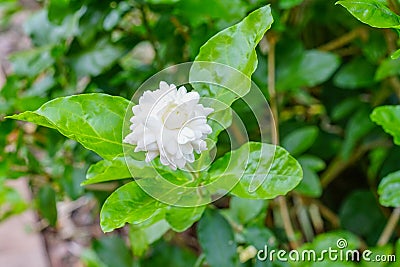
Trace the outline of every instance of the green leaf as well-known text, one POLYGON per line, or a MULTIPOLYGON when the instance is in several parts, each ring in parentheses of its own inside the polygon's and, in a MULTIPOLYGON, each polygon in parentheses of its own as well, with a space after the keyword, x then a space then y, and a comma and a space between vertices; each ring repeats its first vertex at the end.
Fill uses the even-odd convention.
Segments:
POLYGON ((162 207, 162 204, 147 194, 134 182, 130 182, 130 183, 123 185, 111 194, 104 203, 100 213, 100 225, 103 232, 110 232, 115 229, 123 226, 127 223, 136 224, 143 222, 152 216, 158 209, 162 207))
POLYGON ((48 12, 48 17, 50 21, 55 23, 57 24, 61 24, 63 20, 68 13, 68 12, 65 11, 68 10, 70 0, 51 0, 49 1, 48 12))
POLYGON ((147 266, 151 267, 155 266, 170 267, 182 267, 195 266, 196 256, 193 251, 181 246, 177 246, 170 243, 162 242, 162 241, 153 246, 151 252, 147 258, 142 261, 140 266, 147 267, 147 266))
POLYGON ((344 65, 335 75, 333 81, 336 86, 341 88, 348 89, 353 89, 364 88, 372 85, 376 82, 374 80, 375 66, 370 63, 366 60, 362 58, 357 58, 344 65))
POLYGON ((171 228, 165 219, 164 221, 165 213, 163 209, 162 212, 159 212, 155 215, 149 219, 142 223, 130 225, 129 237, 134 255, 138 256, 142 256, 147 250, 150 244, 151 244, 160 238, 171 228))
MULTIPOLYGON (((389 259, 389 255, 394 256, 393 253, 393 245, 391 244, 385 244, 387 245, 376 247, 369 247, 368 249, 372 252, 369 257, 371 259, 376 259, 381 256, 383 255, 387 255, 387 259, 389 259)), ((388 263, 384 261, 379 262, 375 260, 370 261, 366 261, 363 259, 361 259, 359 267, 389 267, 388 263)), ((392 260, 388 260, 388 262, 392 262, 392 260)))
POLYGON ((236 245, 232 228, 220 213, 216 210, 207 209, 204 214, 198 225, 197 230, 199 242, 208 263, 212 267, 227 267, 236 266, 238 260, 236 250, 236 245))
POLYGON ((379 202, 384 206, 393 207, 400 207, 400 171, 398 171, 388 175, 383 178, 379 185, 378 192, 380 196, 379 198, 379 202))
POLYGON ((104 71, 108 69, 123 55, 124 51, 121 47, 111 44, 107 39, 101 39, 91 46, 87 50, 83 50, 78 54, 73 55, 69 57, 70 62, 74 70, 78 75, 82 77, 87 75, 96 76, 100 74, 104 71))
POLYGON ((81 143, 84 147, 97 153, 105 159, 112 159, 123 154, 122 147, 122 128, 124 115, 128 107, 129 101, 121 97, 117 97, 104 94, 93 93, 95 94, 86 94, 57 98, 46 103, 36 111, 30 111, 7 117, 14 119, 27 121, 55 129, 67 137, 81 143))
POLYGON ((247 8, 246 4, 242 1, 238 0, 231 0, 229 4, 230 4, 230 8, 226 8, 226 4, 225 0, 193 0, 189 1, 180 1, 178 5, 176 5, 175 10, 176 13, 188 19, 188 21, 193 28, 198 28, 201 24, 213 22, 217 22, 217 26, 225 26, 236 22, 246 15, 247 8))
POLYGON ((394 59, 398 59, 400 56, 400 49, 396 50, 396 51, 392 53, 391 58, 394 59))
POLYGON ((155 214, 156 211, 164 205, 153 198, 146 193, 138 186, 136 182, 131 182, 119 188, 110 195, 105 202, 101 210, 100 217, 100 223, 101 227, 104 232, 109 232, 117 228, 119 228, 125 225, 125 223, 136 224, 143 222, 155 214))
POLYGON ((257 67, 257 57, 255 49, 267 30, 271 27, 273 20, 270 6, 265 6, 251 13, 239 23, 220 32, 207 41, 200 49, 200 51, 190 72, 190 80, 193 86, 201 96, 218 100, 229 106, 238 96, 243 96, 250 90, 250 77, 257 67), (198 81, 216 83, 221 86, 205 84, 197 84, 193 81, 198 81), (226 67, 213 63, 221 63, 230 67, 226 67), (201 61, 206 61, 205 65, 201 61))
POLYGON ((294 156, 300 155, 310 148, 313 144, 318 136, 319 129, 315 126, 307 126, 299 129, 297 129, 288 134, 282 141, 282 146, 290 153, 294 156))
POLYGON ((93 242, 93 247, 101 261, 107 266, 120 267, 133 267, 133 260, 131 255, 124 241, 121 237, 115 236, 105 236, 100 239, 93 242))
POLYGON ((284 149, 278 146, 267 144, 252 142, 245 144, 238 149, 228 153, 213 163, 209 171, 210 177, 214 180, 221 179, 221 185, 231 185, 233 181, 239 180, 231 192, 234 195, 244 198, 268 199, 273 198, 279 195, 284 195, 295 187, 301 181, 303 173, 300 164, 284 149))
POLYGON ((379 66, 375 74, 375 80, 380 81, 386 78, 391 76, 400 75, 400 59, 396 59, 388 58, 384 60, 383 60, 379 66))
POLYGON ((166 212, 166 214, 165 218, 173 230, 178 232, 182 232, 186 230, 194 224, 192 223, 194 223, 200 219, 204 211, 206 206, 204 204, 203 206, 189 207, 183 207, 169 206, 166 212))
POLYGON ((335 3, 339 4, 346 8, 352 15, 362 22, 367 24, 373 27, 382 28, 399 28, 400 24, 400 17, 393 12, 387 7, 383 4, 379 2, 372 0, 348 0, 344 1, 339 1, 335 3))
POLYGON ((57 221, 57 217, 56 198, 56 193, 52 187, 48 185, 41 187, 38 194, 38 207, 40 212, 43 217, 47 219, 47 220, 51 226, 55 226, 57 221))
POLYGON ((347 118, 358 108, 360 104, 360 100, 357 98, 348 98, 339 103, 333 108, 332 112, 331 117, 333 121, 338 121, 347 118))
POLYGON ((304 155, 297 159, 302 167, 303 171, 303 178, 299 185, 297 186, 295 190, 300 193, 307 196, 314 197, 320 197, 322 193, 322 188, 319 177, 317 173, 318 172, 324 169, 326 165, 324 161, 317 157, 308 155, 304 155))
POLYGON ((394 143, 398 145, 400 145, 400 127, 399 129, 400 121, 400 105, 396 106, 382 106, 375 108, 370 116, 371 120, 378 124, 379 125, 381 125, 386 133, 391 134, 394 138, 394 143))
POLYGON ((49 21, 48 16, 48 11, 44 9, 37 12, 28 20, 24 23, 24 29, 31 38, 33 42, 36 46, 50 45, 51 44, 57 45, 74 36, 78 33, 78 27, 79 21, 87 8, 83 7, 77 11, 73 14, 70 14, 65 17, 60 25, 56 25, 49 21))
POLYGON ((265 200, 255 199, 248 199, 236 197, 232 197, 230 202, 230 206, 229 211, 230 211, 230 215, 235 219, 242 225, 247 223, 256 217, 263 210, 266 205, 266 201, 265 200))
POLYGON ((0 222, 1 222, 6 219, 13 215, 18 214, 24 211, 27 207, 27 205, 24 200, 18 192, 18 191, 13 188, 4 185, 0 174, 0 222))
POLYGON ((329 79, 339 66, 340 58, 333 53, 314 50, 308 50, 294 57, 292 61, 280 63, 279 69, 277 66, 276 81, 276 86, 277 90, 291 90, 303 87, 313 87, 329 79))
POLYGON ((279 1, 279 8, 284 9, 289 9, 296 6, 301 4, 304 0, 283 0, 279 1))
POLYGON ((51 54, 52 47, 44 46, 42 47, 28 50, 14 53, 10 58, 15 75, 16 74, 21 76, 34 77, 44 70, 50 67, 55 62, 51 54))
POLYGON ((132 176, 126 163, 124 157, 118 157, 113 160, 109 161, 110 160, 104 160, 100 161, 95 164, 91 165, 87 172, 86 177, 86 181, 83 182, 82 185, 85 185, 97 183, 109 181, 121 179, 128 178, 132 176))
POLYGON ((339 215, 341 226, 345 229, 349 230, 358 235, 365 237, 369 243, 376 243, 385 225, 386 219, 382 212, 374 195, 369 190, 355 190, 345 199, 339 211, 339 215))
POLYGON ((358 142, 374 128, 374 124, 368 119, 369 109, 362 107, 358 107, 359 110, 350 118, 346 126, 345 139, 342 145, 341 155, 344 159, 348 159, 350 157, 351 153, 356 146, 358 142))

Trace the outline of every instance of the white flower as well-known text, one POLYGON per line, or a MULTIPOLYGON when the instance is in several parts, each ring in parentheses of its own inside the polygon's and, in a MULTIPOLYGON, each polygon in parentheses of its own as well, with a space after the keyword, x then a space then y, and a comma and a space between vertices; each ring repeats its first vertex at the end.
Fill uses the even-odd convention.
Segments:
POLYGON ((135 152, 142 151, 146 151, 146 162, 151 161, 159 155, 161 163, 174 169, 179 168, 183 168, 187 162, 194 163, 194 152, 199 153, 207 149, 205 139, 212 131, 211 127, 207 123, 207 117, 214 109, 208 108, 199 103, 200 95, 196 92, 187 92, 186 88, 182 85, 178 90, 174 84, 169 85, 165 82, 161 81, 158 89, 154 91, 145 91, 139 100, 139 104, 132 108, 134 116, 130 119, 132 132, 125 137, 124 142, 134 145, 136 145, 135 152))

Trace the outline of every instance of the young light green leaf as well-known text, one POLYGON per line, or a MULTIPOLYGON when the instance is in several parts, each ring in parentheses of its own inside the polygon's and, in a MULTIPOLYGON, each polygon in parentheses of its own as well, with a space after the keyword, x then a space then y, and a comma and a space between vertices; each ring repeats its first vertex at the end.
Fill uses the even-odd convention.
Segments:
POLYGON ((382 28, 400 28, 400 17, 393 12, 387 7, 383 4, 379 2, 372 0, 346 0, 336 2, 336 4, 339 4, 346 8, 352 15, 362 22, 367 24, 373 27, 382 28))
POLYGON ((100 223, 101 227, 104 232, 109 232, 115 229, 123 226, 127 223, 136 224, 143 222, 155 214, 163 205, 155 199, 150 196, 145 192, 134 182, 131 182, 119 188, 110 195, 105 202, 101 210, 100 217, 100 223))
POLYGON ((371 120, 378 124, 382 126, 385 132, 392 135, 394 138, 394 143, 398 145, 400 145, 400 127, 399 129, 400 121, 400 105, 396 106, 381 106, 374 109, 370 116, 371 120))
POLYGON ((398 59, 400 56, 400 49, 397 50, 391 54, 391 58, 394 59, 398 59))
POLYGON ((379 198, 379 202, 384 206, 395 207, 400 207, 400 171, 398 171, 388 175, 383 178, 379 185, 378 192, 380 196, 379 198))
POLYGON ((95 152, 105 159, 114 159, 115 157, 123 155, 122 146, 122 128, 124 115, 128 106, 129 101, 121 97, 112 96, 98 93, 86 94, 57 98, 46 103, 37 110, 32 112, 30 111, 7 117, 9 118, 31 122, 47 127, 54 128, 67 137, 77 141, 87 148, 95 152))
POLYGON ((255 49, 267 30, 271 27, 273 20, 270 6, 264 6, 251 13, 239 23, 220 32, 214 36, 202 46, 198 55, 195 60, 198 64, 194 64, 190 72, 190 81, 208 81, 219 84, 220 86, 207 85, 192 83, 193 87, 204 97, 209 97, 214 98, 228 105, 232 103, 236 97, 245 95, 250 90, 250 77, 255 70, 258 62, 255 49), (201 64, 204 61, 210 63, 219 63, 219 65, 201 64), (203 76, 206 71, 206 77, 203 76), (222 67, 226 65, 229 67, 222 67), (227 88, 226 90, 222 86, 227 88))
MULTIPOLYGON (((300 164, 284 149, 278 146, 268 144, 252 142, 248 142, 238 149, 228 153, 213 163, 209 171, 210 176, 212 180, 221 179, 221 185, 231 185, 232 181, 238 181, 230 193, 243 198, 264 199, 270 199, 280 195, 284 195, 295 187, 301 181, 303 174, 300 164)), ((232 188, 226 188, 227 191, 232 188)))
POLYGON ((314 126, 307 126, 295 130, 287 135, 282 141, 282 146, 290 153, 294 156, 300 155, 312 146, 318 136, 318 131, 319 133, 318 127, 314 126))
POLYGON ((232 228, 220 213, 216 210, 207 209, 199 223, 197 228, 198 238, 207 262, 212 267, 227 267, 236 266, 238 260, 236 250, 236 245, 232 228))
POLYGON ((203 206, 191 207, 183 207, 169 206, 166 212, 166 214, 165 218, 173 230, 178 232, 182 232, 192 226, 194 222, 198 221, 201 217, 204 211, 206 206, 204 204, 203 206))

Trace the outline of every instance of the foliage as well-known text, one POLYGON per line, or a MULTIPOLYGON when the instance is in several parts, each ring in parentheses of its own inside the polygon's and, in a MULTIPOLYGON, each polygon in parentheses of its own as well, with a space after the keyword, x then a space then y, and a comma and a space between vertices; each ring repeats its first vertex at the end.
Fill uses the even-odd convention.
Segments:
MULTIPOLYGON (((321 1, 284 0, 267 2, 260 0, 208 1, 192 0, 143 0, 101 1, 49 0, 28 19, 23 28, 32 40, 32 49, 15 53, 9 57, 13 70, 0 92, 0 221, 29 207, 8 184, 9 180, 28 177, 35 200, 33 207, 53 228, 57 226, 57 202, 65 198, 76 199, 82 196, 93 198, 99 203, 100 224, 104 233, 123 227, 124 229, 94 240, 80 257, 87 266, 272 266, 316 266, 290 262, 260 262, 253 252, 265 248, 294 248, 293 241, 302 244, 299 249, 314 249, 319 252, 345 237, 349 249, 369 249, 382 254, 395 253, 397 236, 391 233, 384 247, 376 247, 393 208, 399 208, 400 105, 399 54, 397 36, 400 26, 398 1, 366 0, 321 1), (128 99, 151 76, 166 67, 188 61, 209 61, 225 64, 243 73, 242 79, 236 80, 213 73, 221 84, 238 88, 234 93, 222 87, 192 83, 192 87, 203 97, 214 99, 210 104, 217 111, 212 118, 220 118, 227 127, 235 116, 217 105, 217 100, 234 110, 244 123, 249 139, 233 149, 223 127, 211 123, 213 134, 211 138, 218 148, 215 159, 207 169, 194 175, 168 169, 157 160, 153 164, 145 162, 142 152, 125 158, 122 141, 125 116, 132 104, 128 99), (249 109, 240 99, 251 92, 250 80, 256 84, 273 109, 278 109, 277 125, 280 145, 263 143, 259 135, 259 125, 249 109), (173 184, 188 186, 183 189, 165 193, 165 197, 195 193, 200 197, 196 205, 181 207, 153 198, 140 185, 143 178, 159 185, 162 177, 173 184), (290 237, 278 195, 285 195, 295 231, 290 237), (96 192, 91 185, 113 185, 112 190, 96 192), (221 192, 224 197, 209 204, 212 198, 221 192), (207 189, 199 192, 193 189, 200 185, 207 189)), ((20 8, 15 1, 0 2, 1 27, 7 27, 9 17, 20 8)), ((318 266, 370 266, 365 262, 357 263, 323 261, 318 266)), ((196 81, 202 74, 195 68, 190 71, 190 81, 196 81)))

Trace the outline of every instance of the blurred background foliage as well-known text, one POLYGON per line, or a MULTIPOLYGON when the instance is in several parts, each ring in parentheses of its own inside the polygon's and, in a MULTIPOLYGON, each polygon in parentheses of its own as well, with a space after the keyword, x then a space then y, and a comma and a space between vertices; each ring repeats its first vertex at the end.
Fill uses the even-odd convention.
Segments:
MULTIPOLYGON (((90 224, 98 225, 99 205, 121 182, 81 187, 88 166, 100 160, 98 156, 52 130, 25 123, 2 119, 5 115, 38 108, 44 103, 56 97, 82 93, 99 92, 131 98, 135 90, 150 76, 170 65, 194 60, 201 46, 218 31, 236 23, 256 8, 271 3, 274 19, 272 29, 257 48, 259 63, 253 79, 268 99, 268 68, 269 38, 276 41, 275 58, 276 85, 279 113, 279 128, 281 144, 302 164, 305 178, 288 198, 290 212, 298 238, 305 247, 321 248, 327 242, 345 236, 354 248, 375 247, 391 213, 390 209, 379 205, 377 188, 382 177, 399 169, 400 149, 382 129, 371 121, 369 115, 377 105, 399 105, 400 89, 400 61, 388 58, 399 47, 396 31, 391 29, 375 29, 361 23, 342 7, 329 0, 178 0, 79 1, 75 0, 41 0, 24 24, 24 31, 32 41, 29 49, 13 53, 9 58, 12 67, 0 92, 0 221, 29 208, 35 209, 44 221, 43 231, 60 232, 63 226, 58 222, 57 202, 84 198, 94 205, 85 212, 91 215, 90 224), (34 201, 27 204, 7 182, 22 177, 28 178, 34 201)), ((183 233, 165 232, 162 225, 139 234, 126 227, 111 234, 91 234, 81 243, 82 251, 76 259, 88 266, 206 266, 207 262, 212 266, 292 266, 285 262, 264 263, 254 260, 254 249, 262 249, 265 244, 275 247, 289 248, 276 202, 224 198, 213 205, 219 209, 206 211, 199 223, 183 233)), ((26 8, 17 1, 1 0, 0 5, 0 31, 6 31, 15 15, 26 8)), ((394 253, 398 227, 387 244, 375 250, 394 253)), ((239 101, 232 106, 243 117, 248 116, 249 111, 239 101)), ((395 12, 399 13, 399 1, 381 1, 395 12)), ((257 125, 250 120, 246 125, 251 139, 257 125)), ((228 149, 229 143, 222 136, 219 142, 228 149)), ((339 266, 327 262, 317 266, 339 266)), ((357 265, 349 262, 340 266, 357 265)))

